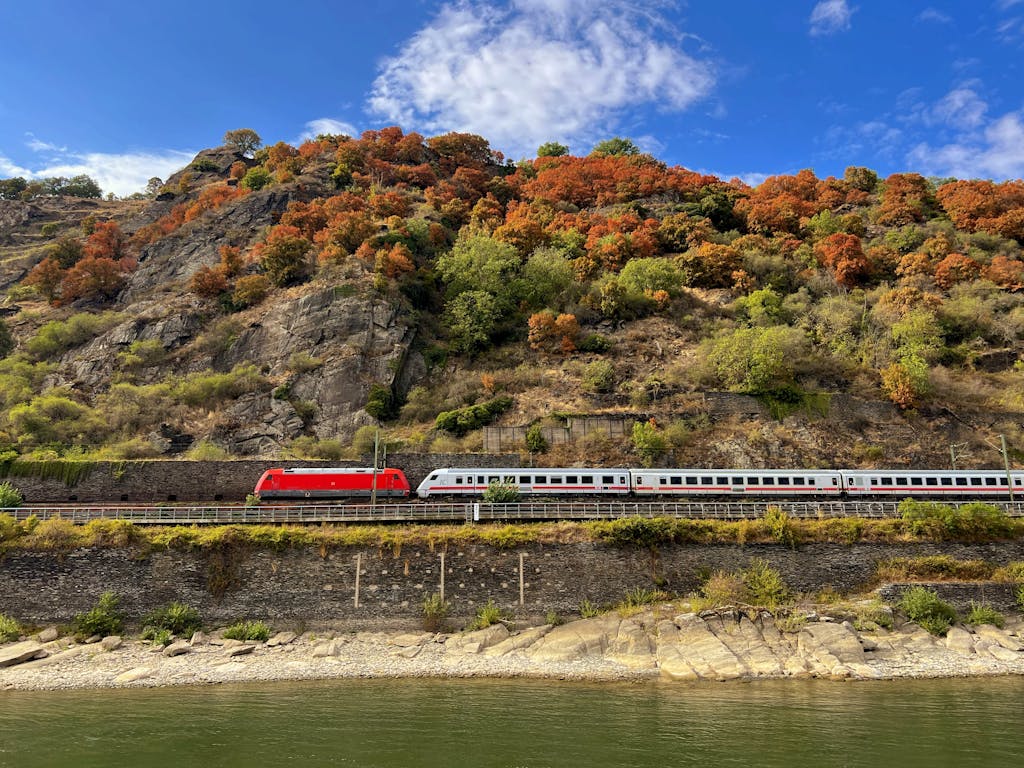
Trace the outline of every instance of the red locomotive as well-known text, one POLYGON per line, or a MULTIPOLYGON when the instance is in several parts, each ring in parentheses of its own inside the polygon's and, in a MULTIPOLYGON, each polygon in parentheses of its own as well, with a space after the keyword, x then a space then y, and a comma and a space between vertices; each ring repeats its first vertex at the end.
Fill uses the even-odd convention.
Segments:
POLYGON ((375 485, 377 498, 404 498, 410 495, 410 486, 402 470, 391 468, 374 469, 370 468, 273 468, 264 472, 253 491, 262 499, 283 499, 306 498, 328 499, 358 497, 371 497, 375 485))

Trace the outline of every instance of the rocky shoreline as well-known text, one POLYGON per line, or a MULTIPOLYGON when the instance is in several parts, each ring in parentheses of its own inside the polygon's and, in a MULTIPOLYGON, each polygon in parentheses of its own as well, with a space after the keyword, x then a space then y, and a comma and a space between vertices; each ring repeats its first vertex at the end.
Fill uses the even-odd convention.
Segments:
POLYGON ((115 636, 80 644, 48 628, 34 638, 0 646, 0 690, 44 690, 165 686, 310 679, 401 677, 521 677, 597 681, 662 679, 680 681, 809 678, 860 680, 1024 674, 1024 617, 1011 617, 1004 628, 954 626, 944 638, 935 637, 911 622, 890 630, 880 627, 857 630, 850 621, 815 613, 794 628, 765 611, 734 609, 675 614, 666 606, 626 616, 613 612, 556 626, 546 625, 512 631, 502 622, 476 631, 451 634, 413 631, 279 633, 264 643, 224 640, 220 631, 176 641, 166 648, 115 636))

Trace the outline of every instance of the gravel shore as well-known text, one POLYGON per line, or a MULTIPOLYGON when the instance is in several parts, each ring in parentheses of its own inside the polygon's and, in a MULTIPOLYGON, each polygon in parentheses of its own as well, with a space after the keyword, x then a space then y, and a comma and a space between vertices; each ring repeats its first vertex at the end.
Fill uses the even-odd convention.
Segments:
POLYGON ((671 680, 796 678, 861 679, 924 678, 1024 674, 1024 620, 1017 616, 1002 630, 992 627, 954 627, 946 638, 935 638, 911 623, 894 630, 855 631, 848 622, 839 623, 824 617, 792 633, 778 630, 770 616, 725 613, 710 616, 686 614, 667 619, 651 615, 623 618, 614 614, 555 627, 535 627, 511 632, 501 624, 475 632, 446 634, 420 632, 280 633, 265 643, 244 643, 200 634, 164 649, 141 641, 110 638, 83 644, 68 638, 29 640, 0 647, 0 690, 48 690, 123 687, 144 687, 310 679, 399 677, 499 678, 518 677, 598 681, 665 679, 671 680), (2 665, 18 652, 25 661, 2 665))

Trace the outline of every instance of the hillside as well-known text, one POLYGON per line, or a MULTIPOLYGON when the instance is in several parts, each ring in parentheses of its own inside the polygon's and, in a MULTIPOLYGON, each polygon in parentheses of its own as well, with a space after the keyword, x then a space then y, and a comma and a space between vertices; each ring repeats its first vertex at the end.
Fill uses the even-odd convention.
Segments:
POLYGON ((602 143, 587 157, 571 157, 553 143, 538 158, 508 163, 478 135, 450 134, 428 138, 389 127, 360 137, 322 136, 297 147, 238 142, 202 152, 189 165, 139 199, 109 200, 35 194, 0 201, 0 456, 140 458, 174 455, 333 458, 365 454, 377 426, 393 451, 481 451, 484 425, 535 428, 510 434, 500 448, 534 450, 536 462, 669 463, 698 466, 949 465, 951 445, 961 466, 999 466, 998 435, 1004 433, 1017 459, 1024 448, 1024 261, 1024 183, 926 179, 910 172, 880 179, 867 168, 849 168, 843 178, 817 179, 811 171, 770 178, 755 188, 665 165, 621 138, 602 143), (587 426, 578 415, 622 416, 624 434, 587 426))

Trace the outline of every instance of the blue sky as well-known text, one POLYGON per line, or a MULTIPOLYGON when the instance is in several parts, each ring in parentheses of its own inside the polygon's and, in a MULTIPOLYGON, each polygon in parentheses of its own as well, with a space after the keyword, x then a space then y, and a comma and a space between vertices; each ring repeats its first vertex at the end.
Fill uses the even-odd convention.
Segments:
POLYGON ((195 2, 153 3, 119 0, 2 0, 0 15, 0 177, 91 174, 105 190, 124 195, 141 189, 150 176, 166 177, 203 148, 218 145, 226 129, 253 127, 268 144, 324 132, 355 133, 394 124, 429 135, 454 130, 477 132, 512 159, 533 156, 538 144, 555 139, 584 155, 599 139, 626 135, 666 162, 755 183, 768 175, 811 168, 820 176, 839 175, 847 165, 866 165, 885 175, 898 171, 1000 179, 1024 177, 1024 0, 729 0, 504 0, 497 2, 412 0, 195 2))

